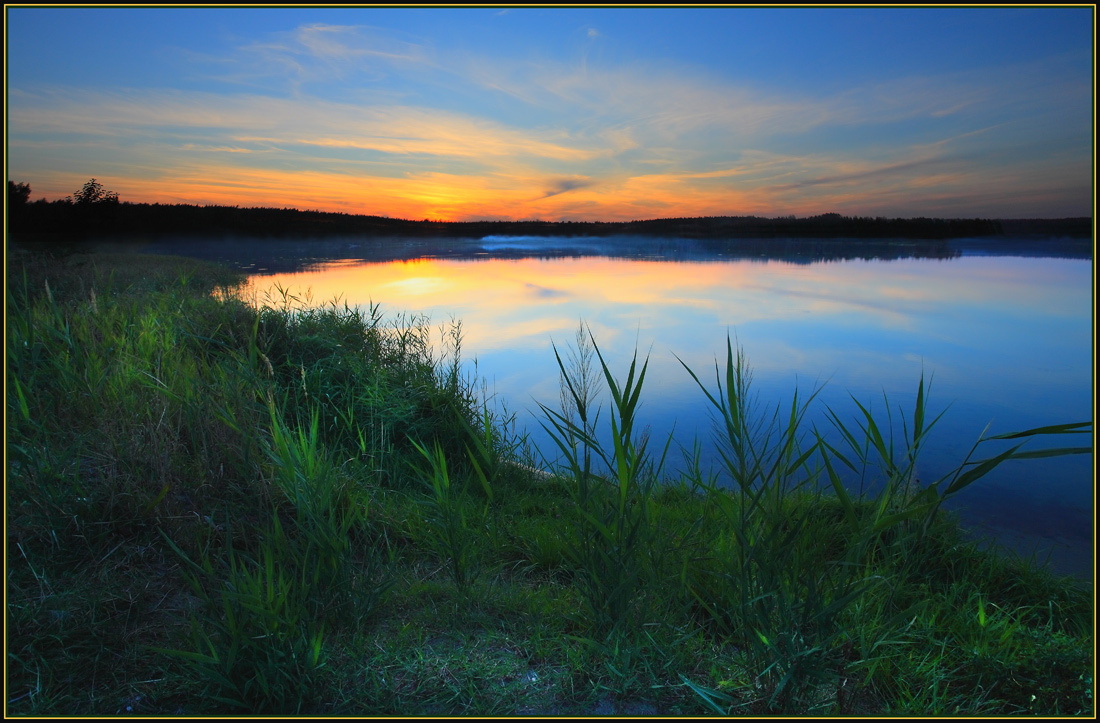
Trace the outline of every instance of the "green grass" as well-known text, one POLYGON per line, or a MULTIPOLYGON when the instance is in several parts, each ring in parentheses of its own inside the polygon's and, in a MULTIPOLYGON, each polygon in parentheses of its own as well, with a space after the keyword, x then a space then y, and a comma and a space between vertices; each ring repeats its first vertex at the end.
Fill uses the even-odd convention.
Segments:
MULTIPOLYGON (((298 299, 283 291, 261 301, 242 299, 232 273, 185 259, 130 255, 55 255, 9 251, 7 278, 7 714, 12 715, 206 715, 237 713, 336 715, 847 714, 874 715, 1091 715, 1094 664, 1091 590, 1020 560, 987 552, 965 539, 940 503, 996 466, 1031 454, 1024 447, 984 459, 980 442, 954 473, 930 485, 916 485, 911 471, 934 419, 926 419, 928 387, 923 380, 898 437, 856 400, 856 424, 833 412, 835 435, 805 427, 812 394, 781 410, 754 406, 748 360, 731 344, 711 383, 687 368, 718 417, 724 457, 721 470, 662 477, 665 443, 636 433, 633 414, 644 393, 646 362, 636 360, 620 376, 582 328, 574 348, 559 352, 564 403, 544 415, 564 464, 548 478, 528 471, 536 462, 523 437, 462 372, 460 324, 435 332, 427 320, 298 299), (852 496, 839 482, 846 468, 879 477, 876 495, 852 496)), ((1030 430, 1015 439, 1091 430, 1091 423, 1030 430)))

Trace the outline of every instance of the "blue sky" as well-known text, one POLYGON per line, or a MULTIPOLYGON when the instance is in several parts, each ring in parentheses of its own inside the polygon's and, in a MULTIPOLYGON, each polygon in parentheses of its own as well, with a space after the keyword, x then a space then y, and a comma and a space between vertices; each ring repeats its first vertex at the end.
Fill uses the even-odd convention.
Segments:
POLYGON ((808 215, 833 211, 853 215, 973 217, 1054 217, 1093 214, 1093 8, 627 8, 335 8, 5 8, 7 12, 7 177, 32 184, 32 198, 63 198, 93 175, 125 200, 299 207, 410 218, 467 219, 493 218, 603 220, 709 215, 808 215))

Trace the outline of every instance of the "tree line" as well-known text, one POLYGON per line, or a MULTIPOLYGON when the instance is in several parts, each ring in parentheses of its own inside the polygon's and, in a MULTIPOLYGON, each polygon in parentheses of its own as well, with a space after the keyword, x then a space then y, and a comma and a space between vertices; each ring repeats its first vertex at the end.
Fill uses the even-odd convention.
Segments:
POLYGON ((8 181, 8 230, 15 233, 78 236, 150 234, 231 234, 274 236, 321 236, 482 237, 490 235, 568 236, 642 235, 702 239, 743 238, 888 238, 936 239, 1014 235, 1038 235, 1092 237, 1092 218, 1022 220, 859 217, 830 213, 800 218, 793 216, 774 217, 738 216, 668 218, 620 222, 554 221, 485 221, 453 222, 397 219, 380 216, 281 208, 180 204, 156 204, 121 202, 117 193, 109 191, 93 178, 73 195, 57 201, 29 201, 30 184, 8 181))

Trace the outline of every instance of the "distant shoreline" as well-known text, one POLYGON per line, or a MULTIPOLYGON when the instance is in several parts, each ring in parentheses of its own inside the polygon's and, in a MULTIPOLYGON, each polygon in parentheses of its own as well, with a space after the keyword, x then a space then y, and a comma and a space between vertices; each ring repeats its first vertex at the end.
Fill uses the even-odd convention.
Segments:
POLYGON ((967 219, 852 217, 831 213, 801 218, 792 216, 780 217, 734 216, 656 219, 621 222, 526 221, 416 221, 374 216, 288 209, 121 203, 81 206, 69 203, 40 201, 9 207, 8 230, 19 234, 82 236, 162 234, 293 236, 327 237, 353 235, 370 237, 477 238, 496 235, 550 237, 599 237, 629 235, 696 239, 769 238, 917 239, 942 240, 961 238, 1092 238, 1092 218, 1038 219, 967 219))

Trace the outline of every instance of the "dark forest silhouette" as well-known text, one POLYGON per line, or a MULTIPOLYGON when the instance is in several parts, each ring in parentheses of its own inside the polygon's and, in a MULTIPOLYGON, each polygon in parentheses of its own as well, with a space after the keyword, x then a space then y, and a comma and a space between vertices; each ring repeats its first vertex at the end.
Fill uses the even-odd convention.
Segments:
POLYGON ((417 221, 375 216, 279 208, 136 203, 120 202, 117 195, 91 179, 81 190, 64 200, 29 202, 30 185, 8 181, 8 231, 16 233, 79 236, 159 234, 297 236, 455 237, 478 238, 493 235, 557 237, 630 235, 710 239, 747 238, 876 238, 943 239, 973 237, 1030 236, 1088 238, 1092 235, 1092 218, 1044 219, 969 219, 852 217, 831 213, 801 218, 793 216, 774 217, 736 216, 655 219, 620 222, 540 221, 473 221, 467 222, 417 221))

